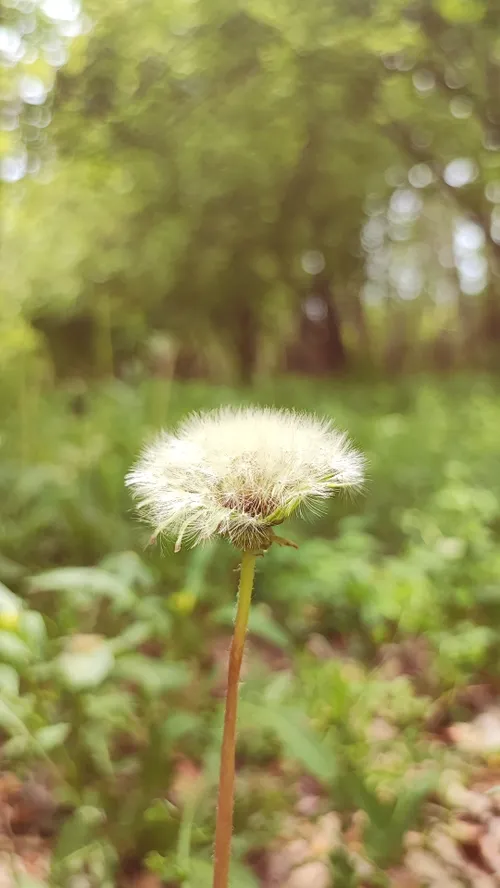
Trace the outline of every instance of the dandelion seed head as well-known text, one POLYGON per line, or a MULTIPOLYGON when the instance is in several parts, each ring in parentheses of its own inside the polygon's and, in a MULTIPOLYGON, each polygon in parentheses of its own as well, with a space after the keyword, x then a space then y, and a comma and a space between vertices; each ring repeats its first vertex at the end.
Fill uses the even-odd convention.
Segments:
POLYGON ((176 539, 176 550, 183 543, 197 544, 219 535, 227 538, 240 549, 259 549, 268 547, 272 538, 272 529, 294 513, 318 513, 327 498, 340 489, 357 489, 362 485, 364 464, 362 455, 352 447, 347 435, 336 430, 330 421, 293 411, 253 407, 236 409, 227 407, 204 413, 192 414, 173 432, 163 432, 145 448, 126 480, 137 501, 139 511, 155 528, 155 536, 163 534, 176 539))

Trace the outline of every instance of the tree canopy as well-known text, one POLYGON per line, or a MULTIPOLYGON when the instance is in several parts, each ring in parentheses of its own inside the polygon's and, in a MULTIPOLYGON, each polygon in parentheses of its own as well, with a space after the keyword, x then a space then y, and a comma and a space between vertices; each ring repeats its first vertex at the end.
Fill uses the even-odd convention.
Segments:
POLYGON ((167 337, 186 372, 232 372, 248 379, 259 366, 338 370, 356 362, 372 362, 381 348, 397 362, 398 346, 419 331, 418 341, 452 335, 461 356, 477 354, 477 339, 499 337, 498 263, 500 252, 500 0, 317 0, 301 5, 292 0, 196 0, 139 4, 131 0, 87 1, 82 11, 75 0, 49 0, 33 5, 9 0, 1 45, 9 59, 3 157, 5 308, 15 306, 47 337, 57 366, 91 364, 100 372, 145 352, 154 334, 167 337))

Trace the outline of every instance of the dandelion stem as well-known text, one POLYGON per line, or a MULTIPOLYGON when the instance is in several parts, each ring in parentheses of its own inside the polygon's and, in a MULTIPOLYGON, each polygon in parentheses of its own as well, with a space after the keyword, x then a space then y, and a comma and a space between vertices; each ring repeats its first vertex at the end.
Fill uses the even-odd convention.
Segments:
POLYGON ((221 757, 215 844, 215 854, 213 888, 228 888, 231 844, 233 823, 236 729, 239 681, 252 594, 255 568, 256 552, 243 552, 239 588, 237 613, 229 658, 227 691, 221 757))

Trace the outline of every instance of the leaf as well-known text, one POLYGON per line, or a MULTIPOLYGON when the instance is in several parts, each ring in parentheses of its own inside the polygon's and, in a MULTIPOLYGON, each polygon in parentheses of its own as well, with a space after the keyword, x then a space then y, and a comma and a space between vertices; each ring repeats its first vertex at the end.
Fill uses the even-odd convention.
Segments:
POLYGON ((487 0, 437 0, 437 7, 439 12, 442 17, 452 24, 466 24, 479 22, 484 18, 487 8, 487 0))
POLYGON ((86 849, 93 841, 105 818, 103 813, 100 809, 90 806, 82 806, 76 810, 69 820, 63 825, 54 853, 54 864, 59 865, 66 863, 71 856, 80 854, 85 855, 86 849))
POLYGON ((185 580, 185 588, 188 589, 195 599, 201 598, 205 585, 205 578, 207 570, 216 555, 217 547, 217 543, 213 542, 197 548, 191 554, 188 562, 185 580))
POLYGON ((18 612, 22 609, 24 605, 21 599, 6 586, 0 582, 0 613, 6 612, 9 613, 13 611, 18 612))
MULTIPOLYGON (((192 888, 211 888, 213 876, 213 864, 205 859, 193 857, 190 861, 189 866, 189 878, 187 884, 192 888)), ((251 871, 239 862, 233 862, 230 867, 229 888, 259 888, 259 882, 251 871)))
POLYGON ((121 579, 107 571, 96 567, 71 567, 69 568, 59 568, 39 574, 30 578, 30 591, 34 593, 47 592, 60 592, 67 593, 78 592, 88 597, 89 600, 96 597, 104 597, 112 600, 124 608, 129 607, 135 602, 135 596, 128 585, 121 579))
POLYGON ((16 670, 12 666, 5 664, 0 664, 0 692, 3 694, 7 694, 15 697, 19 692, 19 676, 16 670))
POLYGON ((128 586, 143 589, 151 588, 154 583, 153 573, 136 552, 132 551, 126 551, 107 556, 100 563, 100 567, 106 571, 116 576, 128 586))
POLYGON ((248 725, 272 731, 280 741, 286 754, 290 757, 300 762, 312 774, 325 783, 329 783, 334 779, 337 770, 335 761, 332 755, 308 726, 304 713, 290 707, 273 707, 242 700, 240 707, 240 715, 248 725))
POLYGON ((93 761, 101 774, 111 777, 114 773, 113 764, 110 753, 108 738, 96 723, 91 723, 86 725, 82 732, 82 739, 90 754, 93 761))
POLYGON ((164 724, 164 729, 163 733, 170 743, 174 743, 186 736, 192 736, 200 727, 201 721, 200 716, 193 713, 177 711, 179 712, 172 712, 166 720, 164 724))
POLYGON ((16 712, 12 704, 7 703, 5 699, 0 698, 0 727, 9 734, 13 735, 19 733, 30 736, 28 729, 25 726, 22 720, 16 712))
POLYGON ((13 580, 17 580, 25 574, 26 568, 9 558, 3 555, 0 555, 0 576, 8 581, 13 580))
POLYGON ((24 755, 27 750, 32 750, 44 758, 50 761, 48 754, 38 742, 35 735, 32 734, 23 721, 30 713, 27 703, 26 698, 19 698, 13 703, 9 703, 4 699, 0 698, 0 727, 7 733, 11 735, 11 739, 3 745, 2 750, 4 754, 8 754, 10 749, 10 755, 24 755), (25 711, 20 714, 15 710, 15 706, 19 707, 22 706, 25 711))
POLYGON ((402 835, 412 828, 418 818, 424 802, 431 792, 435 790, 438 784, 438 776, 435 772, 423 776, 414 785, 409 787, 400 793, 397 798, 394 810, 393 817, 394 824, 402 835))
POLYGON ((50 888, 47 882, 39 880, 39 879, 27 874, 16 874, 15 888, 50 888))
POLYGON ((43 727, 36 732, 34 736, 40 747, 49 752, 63 744, 69 735, 71 727, 68 723, 58 723, 43 727))
MULTIPOLYGON (((438 781, 437 774, 426 774, 415 785, 402 790, 396 800, 395 804, 378 802, 378 812, 375 817, 368 809, 369 819, 364 831, 364 840, 370 856, 377 864, 384 868, 396 862, 402 853, 404 837, 409 830, 415 829, 421 813, 423 805, 429 793, 435 789, 438 781)), ((362 810, 367 810, 364 805, 362 810)))
POLYGON ((249 631, 255 635, 283 650, 290 648, 291 640, 287 632, 268 614, 262 609, 258 607, 251 611, 249 623, 249 631))
POLYGON ((27 664, 31 658, 31 652, 28 646, 16 635, 11 632, 0 630, 0 660, 17 667, 21 667, 27 664))
MULTIPOLYGON (((290 647, 291 642, 290 638, 283 628, 261 607, 256 607, 251 610, 249 618, 248 627, 249 632, 282 649, 286 649, 290 647)), ((234 622, 235 610, 233 606, 227 606, 217 609, 213 615, 213 621, 221 625, 232 625, 234 622)))
POLYGON ((66 651, 58 657, 57 664, 62 679, 67 687, 74 691, 81 691, 97 687, 105 680, 112 670, 115 661, 113 653, 108 643, 103 642, 90 650, 79 652, 66 651))
POLYGON ((17 735, 10 738, 6 742, 2 744, 2 755, 9 760, 22 758, 26 756, 30 748, 30 736, 17 735))
POLYGON ((136 684, 152 697, 170 690, 176 690, 186 685, 190 679, 190 674, 185 664, 172 662, 164 662, 150 658, 140 654, 128 654, 117 659, 114 671, 115 677, 136 684))
POLYGON ((171 616, 165 609, 164 599, 159 596, 151 595, 151 594, 142 600, 138 601, 134 610, 135 614, 140 621, 148 622, 151 628, 151 631, 155 638, 165 638, 170 634, 172 627, 172 620, 171 616))
POLYGON ((143 621, 133 623, 114 639, 109 642, 112 651, 117 655, 136 648, 150 638, 152 633, 152 627, 150 623, 143 621))
POLYGON ((144 814, 144 819, 146 822, 159 823, 164 823, 171 822, 173 818, 178 818, 178 810, 172 803, 165 799, 155 799, 152 803, 146 810, 144 814))
POLYGON ((88 695, 85 699, 84 703, 85 707, 85 715, 93 721, 105 724, 112 725, 119 730, 123 730, 129 727, 134 716, 134 702, 132 697, 121 689, 115 686, 114 690, 107 690, 101 691, 97 694, 88 695))
POLYGON ((47 633, 44 619, 42 615, 36 611, 32 610, 26 610, 21 613, 18 629, 20 633, 31 646, 41 650, 47 638, 47 633))

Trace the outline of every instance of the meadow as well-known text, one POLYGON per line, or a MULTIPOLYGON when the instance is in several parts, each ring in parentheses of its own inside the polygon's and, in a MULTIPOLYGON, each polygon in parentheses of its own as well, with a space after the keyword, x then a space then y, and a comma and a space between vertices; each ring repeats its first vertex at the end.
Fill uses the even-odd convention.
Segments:
POLYGON ((409 886, 496 885, 494 849, 498 820, 495 789, 500 718, 494 704, 499 682, 500 584, 500 478, 498 452, 500 409, 498 382, 485 374, 438 380, 422 375, 396 383, 316 382, 290 378, 245 389, 154 379, 133 384, 117 380, 93 385, 5 384, 2 391, 4 422, 0 445, 1 547, 0 560, 0 725, 3 733, 1 793, 11 818, 4 854, 18 854, 27 868, 18 877, 20 886, 209 886, 225 666, 233 613, 237 554, 223 542, 176 554, 165 544, 150 542, 150 530, 138 520, 123 478, 145 440, 190 412, 229 403, 275 404, 307 410, 333 418, 368 456, 368 478, 362 495, 335 499, 327 513, 312 523, 289 521, 285 530, 299 550, 272 548, 259 563, 241 697, 233 871, 234 888, 409 886))

